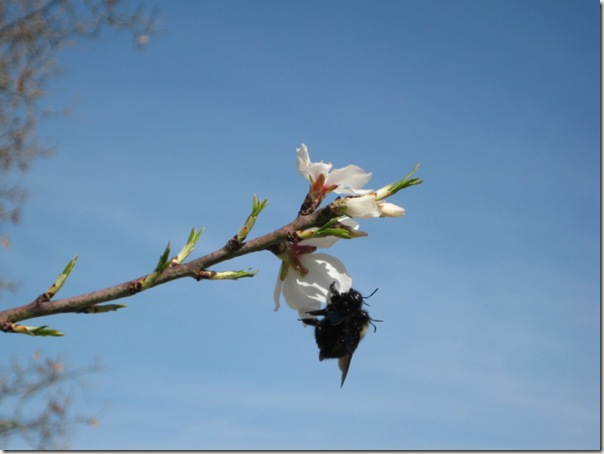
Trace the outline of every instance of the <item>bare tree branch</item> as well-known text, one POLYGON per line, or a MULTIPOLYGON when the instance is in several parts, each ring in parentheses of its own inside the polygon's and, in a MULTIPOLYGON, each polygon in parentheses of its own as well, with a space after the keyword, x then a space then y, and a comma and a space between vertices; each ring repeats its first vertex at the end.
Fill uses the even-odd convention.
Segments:
POLYGON ((7 449, 10 440, 19 435, 34 449, 63 449, 68 447, 68 436, 71 429, 77 424, 86 424, 94 427, 97 423, 95 418, 72 415, 71 407, 73 398, 71 389, 73 385, 84 386, 82 379, 85 375, 99 371, 98 363, 84 368, 70 369, 62 359, 42 358, 38 351, 27 365, 14 360, 10 366, 0 369, 0 444, 7 449))
MULTIPOLYGON (((6 223, 16 223, 20 220, 21 208, 27 197, 27 192, 23 184, 24 176, 35 158, 50 156, 54 150, 40 139, 37 132, 38 121, 49 114, 40 107, 39 102, 45 95, 49 82, 59 72, 55 54, 58 49, 73 44, 79 40, 95 38, 104 27, 130 31, 139 49, 147 43, 155 25, 155 10, 146 15, 140 5, 134 9, 119 0, 2 0, 0 4, 0 226, 6 223)), ((15 286, 13 281, 0 279, 0 290, 10 290, 15 286)))
MULTIPOLYGON (((280 244, 288 241, 295 237, 299 231, 324 225, 330 220, 338 215, 334 210, 332 204, 320 209, 309 215, 302 215, 289 224, 275 231, 244 243, 238 243, 236 239, 237 235, 222 248, 185 264, 173 264, 165 269, 154 282, 151 286, 161 285, 171 281, 185 277, 191 277, 199 280, 216 278, 208 268, 219 263, 244 255, 264 250, 271 250, 280 244)), ((0 312, 0 330, 7 332, 16 332, 14 323, 24 320, 61 313, 96 312, 84 310, 91 307, 103 308, 98 304, 131 296, 143 290, 140 284, 150 275, 146 275, 108 288, 96 291, 83 295, 52 301, 43 294, 31 303, 0 312)))
POLYGON ((0 3, 0 177, 0 222, 18 222, 21 203, 27 195, 21 184, 21 175, 26 172, 34 158, 51 155, 52 147, 42 144, 37 134, 37 121, 46 113, 39 107, 39 101, 45 94, 49 80, 57 74, 58 68, 55 55, 58 49, 73 44, 78 40, 95 37, 105 27, 131 31, 138 47, 146 44, 154 26, 154 11, 149 15, 145 14, 140 6, 132 11, 119 0, 5 0, 0 3))

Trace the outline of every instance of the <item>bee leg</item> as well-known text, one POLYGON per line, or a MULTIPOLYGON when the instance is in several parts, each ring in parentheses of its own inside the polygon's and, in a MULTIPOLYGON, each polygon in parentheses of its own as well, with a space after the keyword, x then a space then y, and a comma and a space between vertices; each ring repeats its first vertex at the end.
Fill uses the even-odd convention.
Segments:
POLYGON ((327 312, 326 309, 318 309, 320 310, 307 311, 306 313, 308 314, 317 316, 318 315, 322 316, 326 315, 327 312))
POLYGON ((332 295, 336 297, 336 298, 340 296, 340 294, 336 288, 336 281, 334 281, 330 284, 330 288, 332 295))

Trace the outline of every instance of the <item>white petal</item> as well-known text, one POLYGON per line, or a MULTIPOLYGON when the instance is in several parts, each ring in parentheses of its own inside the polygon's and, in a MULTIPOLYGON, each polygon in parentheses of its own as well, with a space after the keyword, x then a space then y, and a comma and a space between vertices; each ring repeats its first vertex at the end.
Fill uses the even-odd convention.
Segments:
POLYGON ((319 162, 321 163, 312 163, 306 168, 307 179, 309 175, 312 179, 312 181, 316 181, 320 175, 328 175, 332 165, 327 163, 319 162))
POLYGON ((331 247, 339 238, 332 236, 328 236, 330 237, 317 238, 306 240, 300 242, 301 245, 315 246, 315 247, 323 249, 331 247))
POLYGON ((353 229, 353 230, 357 230, 360 228, 360 224, 352 219, 350 218, 343 218, 340 222, 340 223, 353 229))
POLYGON ((284 280, 283 294, 289 306, 293 309, 298 311, 300 318, 314 318, 306 312, 320 309, 322 300, 322 293, 320 288, 310 283, 293 278, 284 280))
POLYGON ((355 195, 359 195, 372 191, 368 189, 364 190, 360 189, 372 179, 372 173, 367 173, 360 167, 353 165, 349 165, 343 168, 333 170, 328 176, 325 185, 327 186, 336 185, 339 187, 333 191, 340 194, 355 195))
POLYGON ((306 165, 310 164, 310 160, 308 151, 307 146, 303 143, 302 143, 300 148, 296 149, 297 158, 298 160, 298 166, 302 165, 306 165))
POLYGON ((324 174, 328 174, 332 166, 333 165, 321 162, 319 163, 314 163, 310 161, 308 150, 305 144, 302 144, 301 147, 296 150, 297 156, 297 168, 304 178, 308 180, 309 179, 316 180, 319 175, 324 174))
POLYGON ((312 271, 308 274, 314 273, 313 282, 321 286, 325 291, 326 296, 330 286, 335 282, 337 288, 342 292, 346 292, 350 290, 352 283, 352 279, 348 273, 343 263, 337 258, 331 255, 323 253, 314 253, 307 256, 312 259, 312 264, 309 263, 305 265, 312 271))
POLYGON ((297 310, 301 318, 311 318, 306 312, 320 309, 321 304, 326 304, 330 285, 335 282, 338 289, 343 292, 349 291, 352 284, 352 279, 348 274, 344 265, 339 259, 330 255, 321 253, 315 253, 302 256, 300 260, 309 272, 304 277, 294 272, 290 272, 283 283, 283 294, 287 303, 292 309, 297 310))
POLYGON ((280 307, 280 297, 283 285, 283 282, 280 277, 280 272, 277 277, 277 280, 276 285, 274 291, 273 297, 275 305, 274 311, 278 311, 280 307))

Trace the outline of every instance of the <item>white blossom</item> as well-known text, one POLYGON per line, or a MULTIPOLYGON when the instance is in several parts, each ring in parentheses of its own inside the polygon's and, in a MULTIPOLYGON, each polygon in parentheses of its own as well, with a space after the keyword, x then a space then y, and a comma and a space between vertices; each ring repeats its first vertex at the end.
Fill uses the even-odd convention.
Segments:
POLYGON ((322 304, 326 304, 330 290, 330 285, 335 282, 336 287, 342 292, 346 292, 350 290, 352 283, 352 279, 347 272, 343 263, 334 256, 323 253, 313 253, 300 256, 299 260, 307 272, 303 275, 291 267, 287 270, 287 274, 283 280, 278 277, 274 293, 275 311, 279 308, 280 304, 279 300, 282 293, 289 307, 298 311, 299 318, 315 318, 306 312, 320 309, 322 304))
POLYGON ((343 168, 332 170, 333 165, 331 163, 317 162, 319 163, 311 162, 306 144, 302 144, 297 150, 297 166, 298 170, 305 179, 311 183, 311 191, 320 193, 323 197, 330 192, 346 195, 361 195, 373 191, 369 189, 360 189, 371 180, 372 174, 366 172, 361 168, 355 165, 349 165, 343 168))
MULTIPOLYGON (((279 256, 283 260, 277 280, 274 293, 275 311, 279 309, 281 293, 283 295, 289 307, 298 311, 300 318, 314 318, 306 312, 317 310, 328 301, 331 284, 335 282, 336 288, 343 293, 351 288, 352 280, 343 263, 337 258, 328 254, 315 252, 317 248, 329 248, 340 238, 333 236, 308 239, 297 243, 289 244, 287 250, 279 256)), ((359 224, 351 219, 343 219, 339 222, 353 230, 359 230, 359 224)))

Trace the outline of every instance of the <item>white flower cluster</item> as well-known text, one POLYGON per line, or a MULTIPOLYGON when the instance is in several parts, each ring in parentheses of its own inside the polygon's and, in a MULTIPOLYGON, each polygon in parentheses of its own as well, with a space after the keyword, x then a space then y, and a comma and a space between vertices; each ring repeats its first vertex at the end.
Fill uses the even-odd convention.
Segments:
MULTIPOLYGON (((330 287, 335 281, 335 288, 340 292, 347 292, 351 289, 352 279, 341 261, 332 255, 314 252, 319 248, 331 247, 339 238, 334 236, 303 240, 289 245, 279 256, 282 262, 274 293, 275 310, 279 310, 281 293, 291 308, 298 311, 300 318, 312 318, 307 312, 317 310, 330 299, 330 287)), ((342 168, 332 170, 332 163, 311 162, 306 144, 297 149, 297 169, 309 183, 310 187, 306 203, 317 208, 327 194, 332 192, 345 196, 334 201, 336 212, 340 215, 338 226, 350 232, 358 231, 359 225, 352 218, 392 217, 405 215, 404 209, 396 205, 381 201, 399 189, 392 189, 393 185, 378 190, 362 189, 373 176, 354 164, 342 168)))

